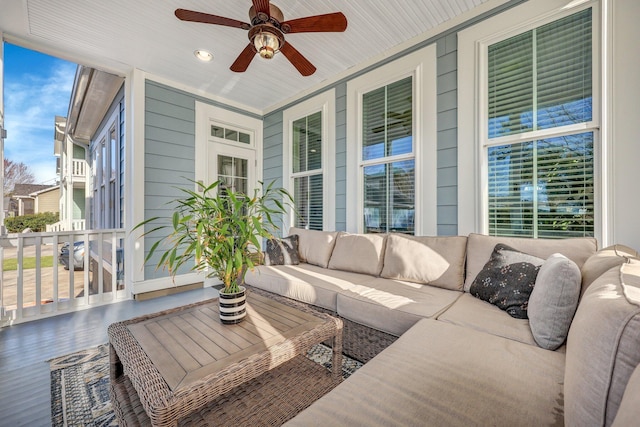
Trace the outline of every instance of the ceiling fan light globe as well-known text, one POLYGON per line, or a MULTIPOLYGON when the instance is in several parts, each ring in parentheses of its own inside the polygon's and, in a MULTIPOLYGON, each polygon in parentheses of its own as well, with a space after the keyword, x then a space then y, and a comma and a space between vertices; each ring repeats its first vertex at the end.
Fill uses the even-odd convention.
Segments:
POLYGON ((258 33, 254 38, 253 42, 256 49, 262 58, 271 59, 280 48, 280 42, 278 38, 274 35, 268 32, 263 32, 258 33))

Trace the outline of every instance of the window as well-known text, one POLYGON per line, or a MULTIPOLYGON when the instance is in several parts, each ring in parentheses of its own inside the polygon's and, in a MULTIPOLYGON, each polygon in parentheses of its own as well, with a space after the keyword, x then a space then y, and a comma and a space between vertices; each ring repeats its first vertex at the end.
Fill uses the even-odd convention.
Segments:
POLYGON ((362 171, 364 191, 363 196, 363 227, 365 233, 378 232, 397 232, 415 234, 415 169, 413 127, 413 99, 412 76, 401 80, 363 94, 362 145, 360 164, 362 171))
POLYGON ((120 186, 120 158, 119 160, 121 131, 119 127, 121 123, 119 115, 121 109, 117 109, 110 117, 106 127, 102 129, 92 143, 91 150, 91 167, 92 205, 90 223, 92 229, 100 229, 117 228, 121 225, 120 186))
MULTIPOLYGON (((455 116, 455 110, 438 112, 438 83, 441 79, 437 70, 442 72, 442 81, 455 82, 455 72, 438 66, 438 44, 432 43, 352 79, 347 82, 346 129, 346 168, 344 191, 345 230, 354 233, 393 231, 418 235, 441 235, 439 216, 449 208, 438 187, 439 183, 456 181, 450 170, 455 170, 455 158, 451 163, 438 165, 438 123, 441 117, 455 116)), ((444 49, 445 57, 456 58, 455 50, 444 49)), ((343 194, 340 186, 337 194, 343 194)), ((451 234, 447 229, 442 234, 451 234)))
POLYGON ((288 109, 283 112, 283 170, 287 178, 284 185, 293 197, 296 211, 284 219, 287 225, 316 230, 335 230, 335 90, 329 90, 288 109))
POLYGON ((292 136, 293 140, 292 144, 293 168, 291 176, 294 183, 294 198, 297 214, 293 220, 296 227, 318 230, 323 230, 323 182, 322 159, 322 115, 320 111, 299 119, 293 122, 292 136))
POLYGON ((594 236, 594 145, 597 129, 593 115, 593 81, 592 10, 589 8, 489 45, 486 51, 487 64, 485 133, 483 140, 486 162, 488 233, 492 235, 557 238, 581 236, 594 236))

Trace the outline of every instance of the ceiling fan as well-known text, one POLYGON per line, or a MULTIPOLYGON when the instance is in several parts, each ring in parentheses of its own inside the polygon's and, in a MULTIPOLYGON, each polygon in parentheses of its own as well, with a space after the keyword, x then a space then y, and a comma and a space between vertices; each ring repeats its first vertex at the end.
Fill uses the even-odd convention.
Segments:
POLYGON ((267 0, 252 0, 253 6, 248 10, 251 23, 247 23, 233 19, 185 9, 176 9, 175 14, 177 18, 183 21, 197 22, 227 26, 247 30, 250 42, 239 55, 230 68, 233 72, 245 72, 257 52, 262 58, 271 59, 277 52, 281 52, 303 76, 308 76, 316 72, 316 67, 310 62, 289 43, 285 41, 285 34, 292 33, 317 32, 344 32, 347 27, 347 18, 340 12, 305 17, 285 21, 281 10, 267 0))

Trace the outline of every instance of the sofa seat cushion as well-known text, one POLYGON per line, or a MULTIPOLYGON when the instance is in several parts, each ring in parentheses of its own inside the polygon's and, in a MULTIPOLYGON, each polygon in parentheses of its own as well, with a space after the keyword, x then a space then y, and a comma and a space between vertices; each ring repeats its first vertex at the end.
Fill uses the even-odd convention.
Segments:
POLYGON ((472 233, 467 238, 467 250, 465 291, 468 291, 473 281, 490 258, 494 248, 497 244, 502 243, 520 251, 546 260, 551 255, 555 253, 561 253, 581 267, 590 256, 596 252, 598 242, 593 238, 544 239, 505 237, 490 236, 472 233))
POLYGON ((340 292, 337 297, 337 313, 341 316, 360 324, 377 329, 399 337, 419 320, 436 316, 452 304, 463 293, 449 290, 407 282, 378 278, 366 283, 351 287, 340 292))
POLYGON ((378 276, 382 269, 385 244, 386 238, 386 234, 353 234, 341 232, 337 236, 335 244, 328 266, 329 269, 348 271, 378 276))
POLYGON ((410 236, 398 234, 390 234, 387 239, 384 261, 384 266, 380 275, 385 278, 427 284, 453 290, 462 290, 464 281, 464 271, 466 244, 466 236, 433 237, 429 236, 410 236))
POLYGON ((396 341, 337 387, 287 423, 286 426, 331 426, 335 425, 362 426, 390 425, 405 426, 538 426, 563 424, 563 388, 564 354, 547 350, 430 319, 426 319, 419 322, 396 341))
POLYGON ((338 292, 351 288, 357 284, 367 282, 375 279, 370 276, 354 273, 328 269, 305 263, 297 265, 265 266, 258 266, 246 273, 245 282, 249 285, 306 303, 336 311, 336 296, 338 292))
POLYGON ((471 294, 465 293, 450 307, 443 313, 437 317, 438 321, 449 323, 497 336, 517 341, 526 344, 537 346, 527 319, 518 319, 511 317, 508 313, 489 303, 474 297, 471 294))
POLYGON ((640 260, 630 259, 628 263, 610 269, 592 283, 585 292, 579 305, 570 328, 566 346, 567 352, 567 367, 565 375, 565 411, 567 425, 611 425, 616 415, 628 382, 633 372, 640 363, 640 260))

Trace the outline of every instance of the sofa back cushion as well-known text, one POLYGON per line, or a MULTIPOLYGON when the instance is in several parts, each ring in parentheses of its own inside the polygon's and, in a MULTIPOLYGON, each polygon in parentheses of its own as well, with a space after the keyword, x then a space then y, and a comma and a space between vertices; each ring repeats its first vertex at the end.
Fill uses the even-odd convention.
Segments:
POLYGON ((612 245, 598 251, 587 259, 581 269, 582 281, 582 286, 581 293, 583 294, 590 285, 594 281, 605 272, 614 267, 622 264, 628 262, 630 258, 634 257, 638 258, 639 254, 633 249, 623 245, 612 245))
POLYGON ((338 232, 332 232, 309 230, 291 227, 288 235, 299 235, 299 241, 298 249, 300 262, 316 265, 325 268, 327 267, 333 250, 338 232))
POLYGON ((615 418, 628 382, 633 372, 640 363, 640 261, 631 259, 630 262, 610 269, 593 282, 584 293, 569 331, 566 349, 566 365, 564 387, 565 411, 565 425, 598 425, 609 426, 615 418))
POLYGON ((368 274, 374 276, 378 276, 382 268, 386 234, 353 234, 340 232, 337 237, 334 249, 328 265, 330 269, 347 271, 368 274))
POLYGON ((472 233, 467 240, 466 276, 464 289, 468 292, 471 284, 490 258, 494 248, 497 244, 502 243, 522 252, 544 259, 555 253, 561 253, 581 267, 590 256, 596 252, 598 242, 593 238, 546 239, 503 237, 490 236, 472 233))
POLYGON ((383 268, 380 276, 386 278, 407 281, 423 284, 428 284, 443 288, 455 290, 462 290, 464 281, 464 267, 467 236, 436 237, 424 236, 417 237, 397 234, 391 234, 387 239, 383 268))

